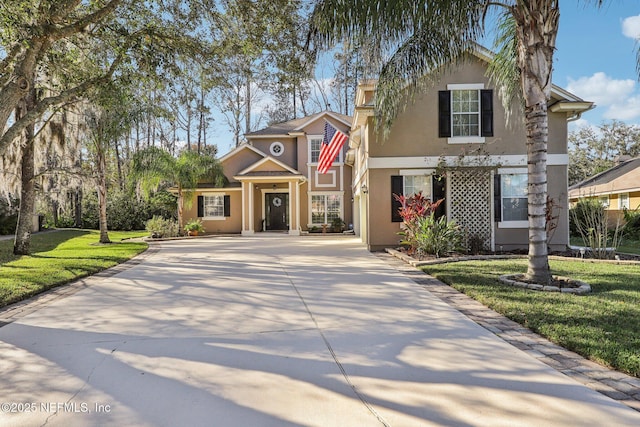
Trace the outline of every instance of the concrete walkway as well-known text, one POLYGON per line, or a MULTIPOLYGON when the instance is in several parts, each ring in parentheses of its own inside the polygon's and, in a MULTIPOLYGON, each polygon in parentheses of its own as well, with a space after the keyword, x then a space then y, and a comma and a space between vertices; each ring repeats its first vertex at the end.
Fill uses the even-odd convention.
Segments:
POLYGON ((32 302, 0 312, 0 319, 10 323, 0 327, 0 425, 46 426, 179 426, 502 426, 640 425, 640 413, 586 387, 523 352, 472 321, 362 247, 355 239, 275 236, 263 235, 251 238, 216 238, 166 242, 146 254, 130 268, 124 267, 87 279, 32 302))

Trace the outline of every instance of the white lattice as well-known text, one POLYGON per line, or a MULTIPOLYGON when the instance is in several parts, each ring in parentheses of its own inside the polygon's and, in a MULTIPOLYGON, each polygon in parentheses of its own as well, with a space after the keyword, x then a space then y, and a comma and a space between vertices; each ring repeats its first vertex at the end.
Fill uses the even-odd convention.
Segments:
POLYGON ((492 207, 491 174, 490 170, 469 168, 469 170, 461 169, 449 172, 449 195, 450 201, 449 206, 451 218, 464 228, 466 237, 466 245, 468 249, 474 240, 481 242, 483 250, 491 250, 491 211, 492 207))

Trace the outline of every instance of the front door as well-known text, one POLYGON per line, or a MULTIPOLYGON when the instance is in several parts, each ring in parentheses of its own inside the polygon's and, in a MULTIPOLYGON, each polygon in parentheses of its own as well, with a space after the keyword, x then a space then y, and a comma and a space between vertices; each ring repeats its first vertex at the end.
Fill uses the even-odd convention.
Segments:
POLYGON ((265 230, 269 231, 282 230, 288 230, 289 228, 288 208, 289 202, 289 194, 285 193, 265 193, 265 230))

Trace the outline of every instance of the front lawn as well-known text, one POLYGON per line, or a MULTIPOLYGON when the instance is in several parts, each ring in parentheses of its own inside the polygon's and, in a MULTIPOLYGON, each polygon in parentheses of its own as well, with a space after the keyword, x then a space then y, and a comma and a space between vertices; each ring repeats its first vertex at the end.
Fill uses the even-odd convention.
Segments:
POLYGON ((499 275, 526 272, 527 260, 497 260, 492 261, 473 261, 444 264, 423 267, 424 271, 498 312, 556 343, 585 357, 628 374, 640 377, 640 265, 619 265, 573 261, 549 261, 554 274, 575 278, 590 283, 593 293, 582 296, 526 290, 500 284, 497 279, 499 275))
MULTIPOLYGON (((640 255, 640 243, 639 241, 623 238, 621 244, 617 247, 617 251, 621 253, 640 255)), ((572 236, 570 240, 571 245, 576 246, 587 246, 581 237, 572 236)))
POLYGON ((48 289, 97 272, 123 262, 144 251, 149 246, 141 241, 130 241, 125 239, 146 236, 147 232, 109 232, 109 238, 115 243, 104 245, 99 244, 99 232, 92 230, 62 230, 32 235, 31 256, 13 256, 13 240, 0 241, 0 307, 22 300, 48 289))

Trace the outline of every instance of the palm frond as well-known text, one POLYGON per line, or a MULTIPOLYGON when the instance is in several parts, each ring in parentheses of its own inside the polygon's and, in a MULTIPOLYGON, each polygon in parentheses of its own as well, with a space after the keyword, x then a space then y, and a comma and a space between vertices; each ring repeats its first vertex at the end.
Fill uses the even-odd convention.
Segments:
POLYGON ((494 40, 493 49, 495 53, 493 59, 489 64, 487 72, 490 79, 494 84, 497 90, 506 114, 508 124, 515 108, 523 108, 522 93, 520 86, 520 71, 516 63, 517 53, 517 42, 516 25, 515 21, 510 13, 506 12, 499 17, 496 27, 496 35, 494 40))

